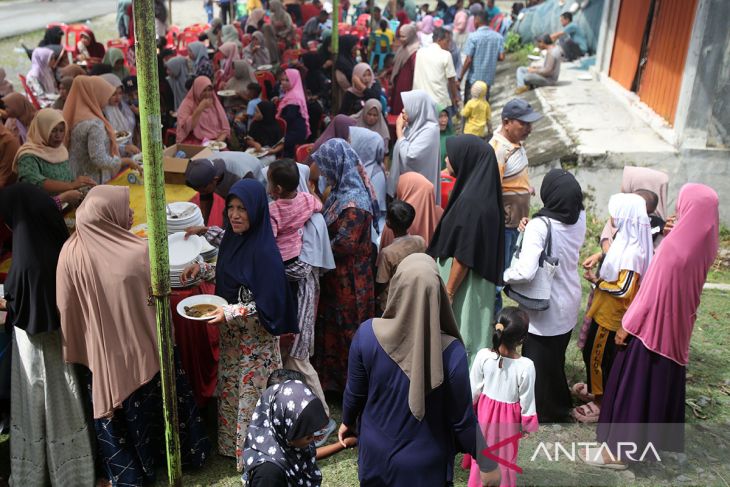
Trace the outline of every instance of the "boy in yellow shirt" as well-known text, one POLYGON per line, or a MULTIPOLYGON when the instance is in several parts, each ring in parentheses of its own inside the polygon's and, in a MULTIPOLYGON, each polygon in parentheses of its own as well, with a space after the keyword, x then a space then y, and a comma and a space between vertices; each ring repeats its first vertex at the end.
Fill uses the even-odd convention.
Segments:
POLYGON ((483 81, 476 81, 471 87, 470 91, 471 97, 462 110, 461 115, 465 118, 464 134, 472 134, 489 140, 489 136, 492 132, 490 120, 491 116, 491 108, 489 103, 486 99, 487 89, 487 84, 483 81))

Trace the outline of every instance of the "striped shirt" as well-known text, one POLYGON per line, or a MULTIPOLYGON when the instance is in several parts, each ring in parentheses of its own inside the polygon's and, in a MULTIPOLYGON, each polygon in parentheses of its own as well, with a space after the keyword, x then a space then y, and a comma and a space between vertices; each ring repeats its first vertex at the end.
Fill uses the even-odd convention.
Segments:
POLYGON ((272 228, 276 242, 284 262, 299 256, 302 246, 303 227, 313 214, 322 210, 322 203, 315 197, 308 193, 298 192, 293 199, 279 199, 269 203, 269 209, 272 228))

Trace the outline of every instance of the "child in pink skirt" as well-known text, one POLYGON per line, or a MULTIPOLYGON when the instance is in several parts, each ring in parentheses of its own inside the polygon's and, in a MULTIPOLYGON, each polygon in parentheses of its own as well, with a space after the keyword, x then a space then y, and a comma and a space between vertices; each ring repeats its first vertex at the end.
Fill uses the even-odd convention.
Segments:
MULTIPOLYGON (((495 456, 515 465, 518 453, 518 435, 536 431, 538 427, 534 395, 535 379, 535 371, 533 363, 529 358, 523 357, 516 351, 528 333, 529 317, 526 312, 515 307, 507 307, 502 310, 495 326, 492 342, 492 349, 482 349, 477 353, 470 371, 470 379, 472 394, 480 428, 485 437, 488 446, 513 438, 490 452, 495 456)), ((500 464, 502 486, 516 486, 516 470, 500 464)), ((471 459, 468 487, 481 487, 480 474, 477 462, 471 459)))

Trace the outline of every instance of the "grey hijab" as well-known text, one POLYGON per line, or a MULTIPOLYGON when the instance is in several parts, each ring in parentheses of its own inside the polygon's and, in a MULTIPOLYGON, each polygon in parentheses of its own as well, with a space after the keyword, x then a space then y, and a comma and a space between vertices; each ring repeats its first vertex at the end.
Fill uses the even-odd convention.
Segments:
POLYGON ((171 74, 166 78, 173 92, 174 98, 174 109, 177 110, 187 94, 186 83, 189 76, 188 69, 188 58, 181 56, 177 56, 166 61, 166 66, 171 74))

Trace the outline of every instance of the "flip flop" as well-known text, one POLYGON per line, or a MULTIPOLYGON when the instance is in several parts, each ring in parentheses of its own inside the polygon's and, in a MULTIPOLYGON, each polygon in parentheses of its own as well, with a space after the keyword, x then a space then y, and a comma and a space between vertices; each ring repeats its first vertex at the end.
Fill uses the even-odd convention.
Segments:
POLYGON ((592 402, 590 402, 584 405, 575 408, 571 411, 571 415, 579 422, 584 423, 597 423, 600 415, 600 408, 592 402))
POLYGON ((580 383, 575 383, 571 389, 571 393, 580 400, 584 402, 590 402, 594 400, 595 396, 589 392, 588 385, 582 382, 580 383))
POLYGON ((579 456, 582 461, 588 465, 596 467, 614 470, 626 470, 629 465, 622 463, 606 463, 601 453, 601 447, 586 447, 585 454, 585 458, 583 452, 579 452, 579 456))

